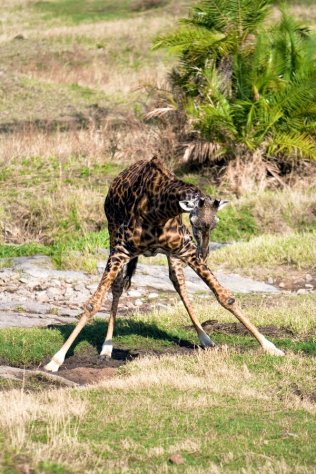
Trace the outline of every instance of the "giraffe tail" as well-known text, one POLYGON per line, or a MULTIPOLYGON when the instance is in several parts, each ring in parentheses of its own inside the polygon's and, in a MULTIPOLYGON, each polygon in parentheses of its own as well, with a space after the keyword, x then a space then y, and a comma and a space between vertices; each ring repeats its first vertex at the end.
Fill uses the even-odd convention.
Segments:
POLYGON ((127 264, 126 267, 126 271, 124 277, 124 289, 127 290, 130 288, 131 284, 131 280, 136 270, 138 259, 138 257, 134 257, 136 258, 132 258, 127 264))

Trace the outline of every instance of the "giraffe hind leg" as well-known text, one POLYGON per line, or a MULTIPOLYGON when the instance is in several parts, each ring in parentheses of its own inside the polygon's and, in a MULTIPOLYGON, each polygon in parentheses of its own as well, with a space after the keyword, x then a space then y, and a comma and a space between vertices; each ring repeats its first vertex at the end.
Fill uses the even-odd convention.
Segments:
POLYGON ((182 264, 181 260, 173 257, 168 257, 169 271, 169 277, 180 297, 188 313, 197 333, 202 347, 214 347, 215 344, 206 333, 202 327, 194 311, 193 307, 189 298, 187 292, 182 264))
POLYGON ((123 281, 124 289, 127 290, 129 289, 131 285, 131 281, 132 277, 134 274, 135 273, 138 261, 138 257, 134 257, 128 262, 126 266, 126 270, 123 281))

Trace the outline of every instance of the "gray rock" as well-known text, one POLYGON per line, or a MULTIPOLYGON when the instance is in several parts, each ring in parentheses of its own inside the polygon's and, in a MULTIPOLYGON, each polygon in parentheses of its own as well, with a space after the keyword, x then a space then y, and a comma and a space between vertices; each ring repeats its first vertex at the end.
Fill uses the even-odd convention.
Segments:
POLYGON ((160 303, 156 303, 158 304, 155 304, 155 308, 159 311, 163 311, 169 308, 168 307, 168 306, 164 304, 160 303))
POLYGON ((43 292, 39 293, 36 293, 35 295, 35 299, 40 302, 43 303, 48 302, 49 300, 49 298, 47 294, 45 293, 47 292, 43 292))
POLYGON ((297 294, 300 295, 307 294, 308 292, 308 290, 306 289, 300 288, 302 289, 297 290, 297 294))
POLYGON ((60 295, 60 291, 59 289, 54 287, 49 287, 51 288, 48 288, 46 293, 48 297, 53 297, 59 295, 60 295))
POLYGON ((313 280, 313 276, 309 274, 306 274, 305 277, 305 281, 308 283, 312 281, 313 280))
POLYGON ((143 292, 141 291, 132 289, 127 292, 128 296, 132 297, 136 297, 137 298, 142 296, 143 292))
POLYGON ((151 292, 153 293, 149 293, 147 296, 148 299, 151 300, 155 299, 159 297, 159 294, 157 293, 151 292))
POLYGON ((35 256, 17 257, 13 258, 12 261, 12 265, 14 269, 23 270, 36 267, 36 268, 51 269, 53 268, 52 263, 50 257, 42 255, 33 255, 35 256))
POLYGON ((225 246, 233 244, 230 242, 226 242, 222 243, 216 242, 211 242, 209 245, 209 250, 212 251, 216 251, 220 249, 225 247, 225 246))
POLYGON ((143 305, 143 303, 140 299, 136 299, 138 300, 135 300, 134 305, 138 307, 139 307, 143 305))
MULTIPOLYGON (((137 287, 149 287, 163 291, 174 291, 174 288, 168 277, 168 269, 166 266, 138 264, 137 271, 133 279, 134 285, 137 287)), ((224 287, 236 293, 275 293, 279 291, 271 285, 248 278, 242 277, 237 274, 225 274, 221 272, 214 272, 215 276, 224 287)), ((184 271, 185 272, 186 284, 188 292, 192 294, 203 291, 210 291, 206 284, 197 276, 193 270, 187 267, 184 271)))

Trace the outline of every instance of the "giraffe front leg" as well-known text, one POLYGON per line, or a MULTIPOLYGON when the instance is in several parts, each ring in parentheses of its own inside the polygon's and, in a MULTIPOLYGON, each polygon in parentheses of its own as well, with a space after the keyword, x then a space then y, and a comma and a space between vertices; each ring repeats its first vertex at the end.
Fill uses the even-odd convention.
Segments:
POLYGON ((202 327, 195 313, 190 300, 188 296, 186 288, 184 275, 182 267, 182 262, 177 258, 172 257, 168 255, 169 273, 169 277, 180 297, 188 313, 197 333, 202 347, 206 348, 215 346, 215 344, 206 333, 202 327))
POLYGON ((118 306, 119 300, 123 291, 124 285, 123 268, 117 276, 113 283, 111 288, 112 290, 113 298, 110 313, 108 327, 104 343, 103 342, 101 353, 100 351, 100 356, 111 358, 112 354, 113 346, 112 340, 118 306))
POLYGON ((110 256, 100 282, 97 289, 93 295, 84 306, 84 311, 79 321, 73 331, 58 352, 53 356, 51 360, 44 368, 48 371, 57 372, 64 360, 69 349, 78 335, 84 327, 94 316, 100 309, 104 297, 107 291, 118 274, 122 269, 124 265, 130 259, 127 255, 121 252, 113 252, 110 256))
POLYGON ((233 314, 259 342, 265 352, 271 355, 280 356, 285 356, 284 352, 278 348, 262 334, 259 331, 249 320, 243 313, 238 304, 234 296, 220 284, 209 268, 200 260, 196 258, 195 251, 189 254, 185 259, 185 260, 190 266, 210 288, 214 293, 217 299, 222 306, 233 314))

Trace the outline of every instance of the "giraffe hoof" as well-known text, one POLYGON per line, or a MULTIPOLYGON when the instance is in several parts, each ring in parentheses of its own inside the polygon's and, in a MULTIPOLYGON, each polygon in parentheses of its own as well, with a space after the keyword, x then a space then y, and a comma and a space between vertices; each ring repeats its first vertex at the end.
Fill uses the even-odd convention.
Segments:
POLYGON ((107 343, 105 342, 102 347, 102 349, 100 355, 102 358, 106 358, 110 359, 112 355, 113 346, 112 343, 107 343))
POLYGON ((200 342, 202 347, 206 349, 206 348, 210 348, 215 347, 215 343, 211 340, 207 334, 203 334, 203 333, 199 335, 200 342))
POLYGON ((263 344, 262 345, 263 349, 267 354, 280 357, 285 356, 285 353, 281 350, 276 347, 271 341, 265 340, 263 344))
POLYGON ((44 366, 44 368, 46 371, 53 372, 57 372, 60 366, 61 365, 57 362, 53 360, 52 359, 49 363, 44 366))

